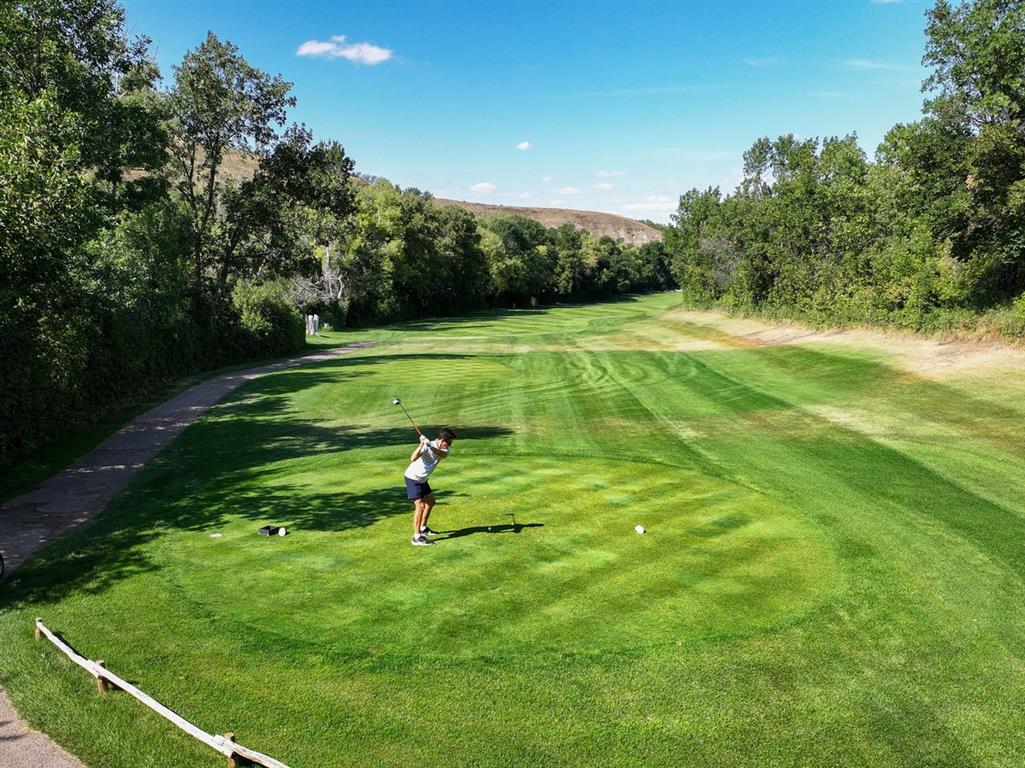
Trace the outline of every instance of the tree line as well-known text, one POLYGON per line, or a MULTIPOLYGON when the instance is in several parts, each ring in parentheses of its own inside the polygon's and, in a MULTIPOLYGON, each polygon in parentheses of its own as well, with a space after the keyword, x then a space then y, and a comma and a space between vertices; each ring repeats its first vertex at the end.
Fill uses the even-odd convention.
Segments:
POLYGON ((922 88, 927 93, 922 120, 892 127, 870 160, 852 135, 824 139, 760 138, 744 155, 744 179, 732 193, 723 195, 717 187, 684 193, 665 237, 676 280, 692 302, 719 304, 736 310, 829 323, 872 322, 930 331, 951 328, 976 328, 1020 337, 1025 331, 1025 83, 1025 5, 1019 0, 976 0, 958 4, 940 0, 927 13, 925 63, 932 71, 922 88))
POLYGON ((316 312, 339 327, 497 306, 522 306, 679 287, 690 302, 827 323, 876 322, 922 329, 981 326, 1014 336, 1025 333, 1025 11, 1021 0, 940 0, 928 11, 924 118, 892 128, 870 160, 853 135, 823 139, 759 138, 744 155, 744 178, 733 192, 693 189, 683 195, 662 240, 637 247, 565 226, 554 229, 515 215, 477 218, 461 209, 435 206, 427 193, 359 174, 340 143, 317 141, 304 126, 290 122, 291 84, 251 66, 234 45, 211 34, 175 66, 167 88, 149 52, 150 40, 127 35, 123 10, 115 0, 20 0, 0 7, 0 220, 0 465, 186 373, 299 350, 304 344, 302 312, 316 312), (251 171, 237 172, 240 157, 251 171))
POLYGON ((299 305, 336 325, 357 325, 418 316, 453 314, 491 306, 528 306, 559 301, 584 301, 623 293, 662 290, 673 285, 668 257, 659 241, 632 247, 606 236, 598 237, 569 225, 548 229, 537 221, 514 215, 495 215, 478 218, 463 209, 435 205, 430 194, 413 188, 403 190, 385 179, 367 178, 358 180, 354 212, 328 244, 316 250, 322 267, 314 274, 298 278, 299 305))
POLYGON ((660 245, 639 249, 570 229, 548 230, 531 221, 506 216, 480 222, 465 211, 436 207, 426 193, 355 175, 354 163, 338 142, 316 142, 306 127, 290 122, 291 84, 251 66, 234 45, 211 34, 174 67, 170 86, 164 88, 147 39, 126 33, 124 10, 114 0, 22 0, 0 6, 0 231, 0 465, 186 373, 299 350, 305 343, 301 311, 319 311, 340 326, 452 312, 505 303, 535 303, 666 287, 672 279, 660 245), (243 158, 253 170, 242 175, 231 167, 243 158))
POLYGON ((294 350, 304 344, 303 323, 279 285, 310 265, 313 248, 330 236, 332 223, 350 214, 353 206, 352 162, 337 143, 315 143, 305 127, 287 123, 290 84, 251 67, 234 46, 211 35, 174 68, 174 85, 164 90, 146 39, 127 35, 123 10, 112 0, 25 0, 0 7, 0 237, 0 460, 1 464, 184 373, 294 350), (241 181, 224 175, 223 166, 229 152, 244 152, 259 160, 254 175, 241 181))

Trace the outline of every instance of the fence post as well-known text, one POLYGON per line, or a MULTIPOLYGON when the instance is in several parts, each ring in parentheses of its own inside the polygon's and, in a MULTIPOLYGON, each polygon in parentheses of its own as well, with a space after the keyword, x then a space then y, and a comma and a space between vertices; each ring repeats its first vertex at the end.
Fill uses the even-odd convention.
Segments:
MULTIPOLYGON (((227 757, 227 764, 229 768, 238 768, 239 764, 234 753, 233 753, 227 757)), ((225 739, 231 742, 235 742, 235 736, 234 732, 226 732, 224 735, 225 739)))
MULTIPOLYGON (((108 681, 99 674, 96 678, 97 689, 99 694, 106 694, 109 689, 108 681)), ((94 662, 98 668, 105 668, 105 664, 104 660, 97 660, 94 662)))
POLYGON ((83 668, 95 677, 99 695, 105 694, 112 688, 124 691, 158 714, 165 718, 179 728, 226 757, 230 768, 246 768, 253 766, 288 768, 285 764, 269 756, 237 743, 233 731, 221 736, 208 733, 182 717, 113 672, 107 670, 103 660, 93 661, 83 657, 46 627, 40 619, 36 619, 35 637, 48 639, 75 664, 83 668))

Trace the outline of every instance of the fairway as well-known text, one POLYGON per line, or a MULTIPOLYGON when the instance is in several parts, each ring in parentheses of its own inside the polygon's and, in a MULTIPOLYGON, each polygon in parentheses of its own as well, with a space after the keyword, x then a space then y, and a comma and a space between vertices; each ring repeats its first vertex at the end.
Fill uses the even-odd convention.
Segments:
POLYGON ((676 293, 592 305, 500 311, 328 335, 323 344, 373 339, 374 347, 247 383, 187 430, 93 523, 38 553, 4 586, 0 614, 0 677, 20 713, 95 768, 219 766, 223 760, 121 694, 98 698, 93 681, 53 649, 33 641, 30 622, 38 615, 76 647, 210 731, 236 731, 240 741, 298 768, 337 766, 1018 766, 1025 763, 1025 472, 1025 386, 1010 354, 986 366, 925 366, 906 340, 758 335, 755 323, 682 309, 676 293), (391 400, 397 395, 429 436, 450 425, 460 437, 435 474, 434 547, 410 547, 411 510, 401 478, 417 435, 391 400), (257 536, 267 522, 289 527, 286 538, 257 536))

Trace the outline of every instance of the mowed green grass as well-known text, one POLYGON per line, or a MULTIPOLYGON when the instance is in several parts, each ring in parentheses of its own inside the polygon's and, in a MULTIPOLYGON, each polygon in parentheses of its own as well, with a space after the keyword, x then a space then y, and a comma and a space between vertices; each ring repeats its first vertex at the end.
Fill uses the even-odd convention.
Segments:
POLYGON ((32 636, 31 619, 39 615, 71 643, 212 732, 236 731, 241 741, 299 768, 317 766, 1019 766, 1025 763, 1025 387, 1010 377, 926 378, 905 370, 885 349, 828 344, 756 346, 706 315, 681 311, 673 294, 590 306, 494 313, 329 336, 324 344, 372 337, 375 348, 253 381, 187 431, 94 523, 43 551, 6 584, 0 622, 0 674, 19 711, 94 767, 217 766, 223 760, 121 694, 97 697, 91 677, 32 636), (429 431, 451 424, 461 438, 432 479, 439 501, 430 524, 444 533, 433 548, 410 547, 411 505, 403 498, 402 475, 416 436, 391 400, 397 394, 429 431), (291 536, 268 539, 255 534, 265 522, 289 526, 291 536))

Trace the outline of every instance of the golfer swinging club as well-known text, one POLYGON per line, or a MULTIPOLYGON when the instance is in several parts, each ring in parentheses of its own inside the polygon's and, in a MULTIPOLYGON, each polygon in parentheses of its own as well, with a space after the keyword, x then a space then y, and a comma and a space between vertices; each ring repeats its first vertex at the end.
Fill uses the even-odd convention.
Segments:
POLYGON ((431 441, 421 434, 419 444, 410 457, 410 463, 404 473, 408 499, 414 501, 414 524, 412 544, 418 546, 427 546, 433 543, 426 536, 437 534, 427 526, 429 516, 436 502, 431 488, 427 480, 441 459, 449 455, 451 445, 456 436, 452 430, 445 428, 439 434, 438 439, 431 441))

